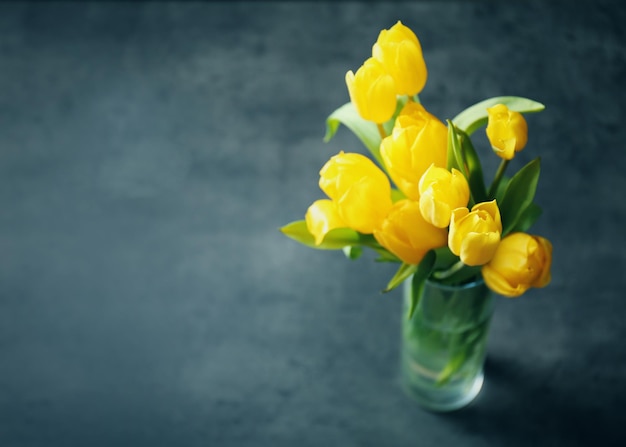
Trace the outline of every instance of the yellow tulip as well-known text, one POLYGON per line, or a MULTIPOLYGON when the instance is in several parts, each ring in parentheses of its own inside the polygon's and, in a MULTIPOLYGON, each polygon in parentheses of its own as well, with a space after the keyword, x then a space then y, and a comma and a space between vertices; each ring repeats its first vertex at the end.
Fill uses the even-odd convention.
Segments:
POLYGON ((454 209, 467 206, 470 196, 469 186, 467 181, 461 172, 453 168, 451 172, 444 168, 438 167, 431 165, 420 179, 419 186, 420 197, 419 201, 421 213, 426 221, 439 228, 445 228, 450 224, 451 216, 454 209))
POLYGON ((372 55, 382 63, 386 70, 394 78, 396 90, 397 95, 415 95, 423 89, 427 79, 427 70, 420 43, 414 32, 399 21, 388 30, 381 30, 377 40, 372 49, 372 55))
POLYGON ((539 288, 548 285, 551 279, 552 244, 546 239, 538 236, 534 236, 524 233, 512 233, 503 239, 490 262, 482 267, 482 273, 487 286, 498 294, 509 297, 516 297, 521 295, 533 286, 539 288))
POLYGON ((448 244, 451 251, 460 258, 464 264, 472 266, 483 265, 491 260, 500 242, 502 226, 500 213, 495 200, 476 204, 470 212, 467 208, 458 208, 453 210, 449 230, 448 244))
POLYGON ((362 233, 369 234, 382 222, 392 205, 391 196, 391 187, 387 176, 366 156, 356 153, 346 153, 342 152, 334 156, 323 166, 320 172, 319 186, 335 204, 339 218, 344 222, 346 226, 362 233))
POLYGON ((429 250, 445 246, 447 238, 446 230, 434 227, 422 218, 419 208, 419 202, 403 199, 394 204, 388 215, 379 228, 374 231, 374 237, 380 244, 407 264, 418 264, 429 250))
POLYGON ((316 245, 321 244, 326 234, 330 231, 336 228, 341 228, 347 226, 341 218, 334 202, 327 199, 322 199, 314 202, 308 209, 305 216, 305 220, 308 230, 314 236, 316 245))
POLYGON ((360 115, 363 119, 377 123, 384 123, 390 119, 395 111, 396 107, 396 88, 392 76, 387 73, 380 61, 373 58, 368 58, 355 74, 351 70, 346 73, 345 79, 351 101, 360 115))
POLYGON ((392 180, 405 196, 413 200, 419 200, 419 182, 422 176, 431 164, 440 167, 445 167, 447 159, 447 128, 441 121, 426 111, 422 105, 410 102, 403 109, 397 120, 391 135, 385 137, 381 143, 380 150, 383 161, 392 180))
POLYGON ((525 146, 527 142, 527 124, 525 119, 521 113, 509 110, 507 105, 499 104, 487 109, 488 115, 488 124, 486 130, 486 134, 495 153, 500 157, 507 160, 511 160, 517 152, 521 151, 525 146))

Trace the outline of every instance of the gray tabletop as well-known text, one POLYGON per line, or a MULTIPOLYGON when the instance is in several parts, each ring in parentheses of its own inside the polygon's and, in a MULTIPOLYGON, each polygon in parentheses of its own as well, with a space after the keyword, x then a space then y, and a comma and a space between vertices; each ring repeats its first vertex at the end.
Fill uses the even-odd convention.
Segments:
POLYGON ((625 275, 626 167, 624 117, 626 65, 626 10, 621 2, 440 2, 337 3, 0 3, 0 445, 4 447, 133 446, 534 446, 622 445, 626 435, 626 324, 625 275), (365 152, 359 142, 344 128, 330 144, 322 143, 325 116, 348 99, 343 76, 363 63, 379 31, 401 20, 420 36, 430 74, 421 101, 440 118, 449 118, 473 103, 494 95, 523 95, 547 104, 546 111, 529 117, 530 141, 515 163, 542 156, 542 172, 537 199, 545 213, 533 230, 554 244, 553 284, 514 300, 500 298, 491 330, 484 391, 469 407, 445 416, 425 412, 403 393, 398 382, 400 294, 380 295, 395 266, 375 263, 373 254, 351 262, 340 253, 311 250, 283 237, 277 228, 304 215, 307 205, 323 196, 317 185, 319 167, 339 150, 365 152))

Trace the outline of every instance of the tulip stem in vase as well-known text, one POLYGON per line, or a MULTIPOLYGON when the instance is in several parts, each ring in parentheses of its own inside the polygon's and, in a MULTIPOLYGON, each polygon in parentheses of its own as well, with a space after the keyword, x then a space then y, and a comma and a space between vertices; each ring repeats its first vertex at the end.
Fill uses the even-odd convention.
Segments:
POLYGON ((432 276, 436 279, 442 280, 450 277, 462 269, 466 265, 461 261, 459 259, 459 261, 455 263, 447 269, 446 270, 434 272, 432 276))
POLYGON ((496 173, 493 181, 489 189, 488 193, 488 197, 493 198, 497 191, 499 185, 505 172, 510 160, 502 159, 496 173))

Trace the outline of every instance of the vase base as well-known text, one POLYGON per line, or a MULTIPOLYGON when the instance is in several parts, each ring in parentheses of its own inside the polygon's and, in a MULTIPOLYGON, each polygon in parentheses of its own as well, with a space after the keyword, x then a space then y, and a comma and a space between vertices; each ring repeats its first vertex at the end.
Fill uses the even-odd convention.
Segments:
POLYGON ((480 392, 482 388, 484 380, 484 375, 482 371, 474 378, 472 383, 459 384, 459 386, 447 386, 440 388, 433 384, 432 380, 424 380, 422 384, 416 381, 414 376, 410 378, 403 377, 402 384, 406 393, 421 406, 427 410, 435 412, 448 412, 460 409, 466 406, 474 400, 480 392))

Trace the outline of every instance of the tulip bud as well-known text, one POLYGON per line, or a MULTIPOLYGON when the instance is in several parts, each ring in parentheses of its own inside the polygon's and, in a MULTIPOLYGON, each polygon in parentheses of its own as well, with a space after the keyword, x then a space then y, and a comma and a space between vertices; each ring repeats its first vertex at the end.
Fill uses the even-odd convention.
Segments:
POLYGON ((502 230, 501 216, 495 200, 476 204, 470 212, 467 208, 458 208, 453 210, 449 229, 448 244, 451 251, 460 258, 464 264, 472 266, 483 265, 491 260, 499 244, 502 230))
POLYGON ((517 152, 521 151, 525 146, 527 142, 527 124, 523 115, 518 112, 509 110, 507 106, 502 104, 498 104, 488 109, 488 124, 486 130, 486 134, 495 153, 500 157, 507 160, 511 160, 517 152))
POLYGON ((377 60, 373 58, 368 58, 355 74, 351 71, 347 71, 345 79, 351 101, 360 115, 363 119, 377 123, 383 123, 389 120, 394 114, 396 107, 396 90, 393 79, 385 70, 381 63, 377 60))
POLYGON ((415 95, 423 89, 427 79, 427 70, 420 43, 413 31, 399 21, 388 30, 382 30, 372 49, 372 55, 382 63, 386 70, 394 78, 397 95, 415 95))
POLYGON ((326 234, 330 231, 336 228, 341 228, 347 226, 340 217, 336 206, 333 201, 326 199, 322 199, 314 202, 308 209, 305 215, 305 222, 310 233, 314 236, 316 245, 321 244, 326 234))
POLYGON ((488 287, 497 293, 509 297, 518 297, 532 287, 540 288, 549 284, 551 277, 552 245, 547 239, 522 233, 512 233, 502 240, 490 262, 482 267, 482 275, 488 287))
POLYGON ((421 213, 426 221, 439 228, 446 228, 450 223, 452 210, 457 208, 466 207, 470 197, 469 184, 461 172, 453 168, 451 172, 444 168, 438 167, 431 165, 421 178, 419 185, 419 189, 420 197, 419 201, 421 213))
POLYGON ((380 244, 407 264, 418 264, 429 250, 445 246, 447 237, 446 230, 434 227, 424 220, 421 215, 418 202, 405 199, 395 203, 379 228, 374 231, 374 236, 380 244))
POLYGON ((348 227, 362 233, 369 234, 382 222, 392 205, 391 196, 391 187, 387 176, 368 158, 361 154, 340 152, 340 154, 332 157, 323 167, 320 172, 319 186, 335 204, 340 218, 348 227))
POLYGON ((447 128, 441 121, 425 110, 421 104, 409 102, 398 116, 392 133, 381 141, 380 152, 388 172, 395 185, 403 192, 405 196, 413 200, 419 200, 419 182, 422 176, 431 164, 445 168, 447 160, 447 128))

